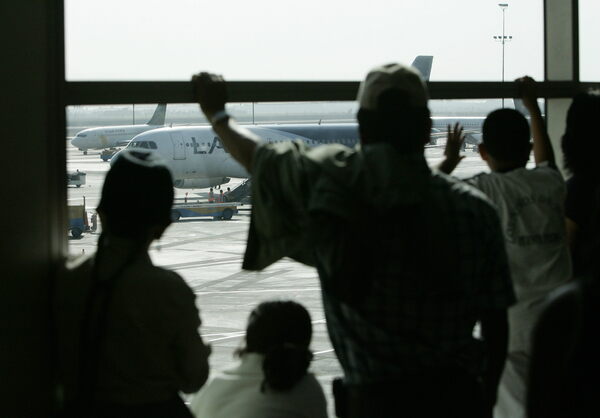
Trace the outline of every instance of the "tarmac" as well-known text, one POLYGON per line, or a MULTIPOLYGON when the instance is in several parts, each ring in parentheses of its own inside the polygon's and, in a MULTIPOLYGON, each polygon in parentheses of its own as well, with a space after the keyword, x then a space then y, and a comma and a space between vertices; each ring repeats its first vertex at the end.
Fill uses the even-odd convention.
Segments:
MULTIPOLYGON (((311 369, 323 386, 328 399, 330 416, 334 416, 331 389, 331 380, 342 373, 327 334, 319 284, 316 270, 287 259, 278 262, 261 272, 248 272, 240 269, 245 246, 250 217, 249 208, 241 207, 242 211, 227 222, 210 218, 188 218, 172 224, 161 239, 153 244, 150 251, 151 257, 155 264, 172 270, 181 275, 195 292, 202 322, 201 331, 204 340, 212 345, 211 370, 220 370, 232 366, 236 360, 234 354, 236 349, 242 346, 247 317, 251 310, 261 301, 275 299, 293 299, 305 305, 311 314, 313 325, 312 349, 315 354, 311 369)), ((67 157, 67 170, 72 171, 77 169, 87 173, 86 184, 79 188, 68 187, 68 204, 81 204, 85 196, 87 211, 91 214, 98 203, 104 176, 110 165, 99 158, 99 151, 91 151, 86 156, 68 144, 67 157)), ((94 233, 84 233, 81 239, 69 239, 69 254, 73 256, 93 254, 101 228, 94 233)), ((458 177, 470 176, 488 170, 477 152, 466 150, 466 156, 455 173, 458 177)), ((188 191, 188 202, 195 200, 206 202, 208 189, 192 190, 176 190, 176 197, 183 198, 188 191)), ((443 155, 443 147, 426 149, 426 156, 431 166, 436 165, 443 155)), ((221 186, 232 188, 244 179, 232 179, 231 183, 221 186)))

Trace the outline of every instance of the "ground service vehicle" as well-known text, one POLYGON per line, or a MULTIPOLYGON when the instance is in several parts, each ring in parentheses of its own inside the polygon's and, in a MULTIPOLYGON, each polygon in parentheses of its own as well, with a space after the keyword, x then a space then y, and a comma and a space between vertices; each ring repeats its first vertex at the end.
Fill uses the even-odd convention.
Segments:
POLYGON ((213 219, 230 220, 233 216, 233 215, 238 213, 239 202, 227 202, 225 203, 177 203, 173 205, 171 212, 171 220, 175 222, 181 218, 194 217, 213 217, 213 219))
POLYGON ((70 186, 75 186, 79 188, 82 185, 86 184, 86 173, 78 170, 74 172, 68 172, 67 175, 67 185, 70 186))
POLYGON ((101 152, 100 157, 104 162, 108 162, 117 152, 121 150, 121 148, 120 148, 110 147, 112 148, 105 149, 101 152))

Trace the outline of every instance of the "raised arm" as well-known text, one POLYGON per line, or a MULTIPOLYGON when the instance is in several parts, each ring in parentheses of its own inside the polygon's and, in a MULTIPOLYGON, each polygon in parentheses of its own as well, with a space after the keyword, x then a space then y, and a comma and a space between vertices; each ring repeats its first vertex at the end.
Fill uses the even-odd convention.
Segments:
POLYGON ((529 76, 518 78, 516 81, 518 87, 519 95, 522 99, 525 106, 530 113, 531 121, 531 126, 533 138, 533 146, 534 158, 536 165, 546 162, 552 167, 556 166, 554 154, 548 134, 537 101, 537 93, 536 82, 529 76))
POLYGON ((438 166, 439 170, 449 175, 456 167, 464 157, 459 154, 465 139, 462 126, 457 122, 454 126, 448 125, 447 140, 444 153, 445 157, 438 166))
POLYGON ((211 124, 215 132, 219 137, 227 151, 249 172, 251 172, 253 160, 254 152, 260 139, 249 131, 237 125, 235 121, 225 113, 225 106, 227 99, 226 83, 222 77, 218 75, 202 72, 192 77, 192 82, 194 90, 194 94, 199 104, 201 109, 211 124))

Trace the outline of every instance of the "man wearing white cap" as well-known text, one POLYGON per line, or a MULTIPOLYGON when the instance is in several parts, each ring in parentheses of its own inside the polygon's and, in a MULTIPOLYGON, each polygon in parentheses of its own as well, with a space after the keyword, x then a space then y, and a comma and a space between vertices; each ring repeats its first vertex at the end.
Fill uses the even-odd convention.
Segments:
POLYGON ((361 146, 353 150, 338 143, 311 148, 300 142, 266 144, 239 126, 225 113, 226 85, 221 77, 204 72, 192 78, 200 106, 231 155, 253 175, 253 211, 243 269, 260 270, 285 256, 318 268, 329 335, 344 372, 344 384, 336 386, 336 411, 339 417, 430 416, 459 417, 490 416, 506 353, 507 328, 506 309, 514 300, 501 230, 496 211, 480 192, 429 168, 424 157, 424 146, 429 140, 431 124, 426 87, 417 70, 396 63, 372 69, 360 87, 358 117, 361 146), (473 338, 473 327, 479 321, 484 342, 473 338))

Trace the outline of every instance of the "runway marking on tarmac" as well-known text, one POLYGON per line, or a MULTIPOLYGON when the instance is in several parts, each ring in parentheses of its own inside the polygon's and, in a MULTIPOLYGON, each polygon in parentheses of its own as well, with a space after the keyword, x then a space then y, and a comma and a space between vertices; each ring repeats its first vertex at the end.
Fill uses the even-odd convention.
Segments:
MULTIPOLYGON (((206 244, 205 240, 211 240, 224 238, 233 235, 240 235, 240 230, 236 230, 227 233, 211 235, 208 231, 198 231, 202 234, 194 238, 186 240, 176 241, 167 244, 163 244, 161 248, 170 248, 191 243, 199 243, 206 244)), ((209 219, 204 219, 204 222, 214 222, 209 219)), ((246 240, 241 238, 238 240, 246 240)))
POLYGON ((251 281, 242 281, 230 287, 228 290, 240 290, 250 285, 254 285, 260 282, 273 277, 281 275, 282 276, 292 271, 291 269, 281 269, 273 272, 263 273, 260 277, 256 278, 251 281))
MULTIPOLYGON (((245 331, 237 331, 235 332, 226 332, 222 333, 204 334, 200 336, 203 338, 215 336, 222 336, 224 337, 217 338, 208 341, 211 342, 236 338, 245 335, 245 331)), ((324 319, 315 320, 310 322, 314 325, 324 323, 327 321, 324 319)), ((325 350, 325 351, 314 353, 315 354, 320 354, 333 351, 334 350, 325 350)))
POLYGON ((244 331, 236 331, 234 332, 227 332, 217 333, 207 334, 203 334, 200 336, 204 338, 207 337, 220 336, 224 336, 236 334, 236 335, 244 331))
POLYGON ((228 263, 232 261, 239 260, 241 261, 241 255, 236 257, 229 257, 217 259, 213 258, 208 259, 182 263, 168 264, 162 264, 159 266, 166 268, 172 269, 176 269, 192 267, 203 265, 207 265, 211 266, 215 264, 224 263, 228 263))
POLYGON ((169 266, 160 265, 163 267, 177 271, 182 270, 198 268, 212 267, 219 266, 229 266, 232 264, 231 261, 217 261, 213 262, 204 264, 206 262, 198 263, 195 265, 192 264, 187 266, 173 268, 169 266))
POLYGON ((230 339, 237 338, 245 336, 245 332, 242 332, 242 333, 238 335, 234 335, 225 337, 208 340, 209 343, 218 341, 230 339))
POLYGON ((239 251, 204 251, 205 253, 222 254, 226 254, 238 256, 241 256, 239 251))
MULTIPOLYGON (((220 284, 224 281, 240 278, 244 276, 251 275, 247 272, 243 271, 238 271, 232 274, 221 278, 208 281, 197 285, 191 286, 195 293, 197 290, 204 289, 211 286, 220 284)), ((230 290, 235 290, 234 288, 230 290)))
POLYGON ((273 292, 292 291, 299 292, 314 291, 318 291, 322 290, 318 287, 313 288, 309 288, 287 289, 271 289, 249 290, 242 290, 226 291, 228 290, 220 291, 197 292, 196 295, 201 296, 205 295, 220 294, 227 294, 250 293, 262 293, 273 292))
POLYGON ((239 271, 227 276, 193 286, 191 286, 194 291, 207 288, 211 286, 221 284, 225 282, 241 278, 248 279, 229 287, 226 291, 234 291, 246 286, 253 285, 270 278, 274 276, 286 274, 291 270, 287 269, 279 269, 274 271, 265 272, 259 276, 245 271, 239 271))
POLYGON ((324 354, 333 352, 335 350, 333 349, 328 349, 326 350, 315 352, 312 354, 315 355, 324 354))

